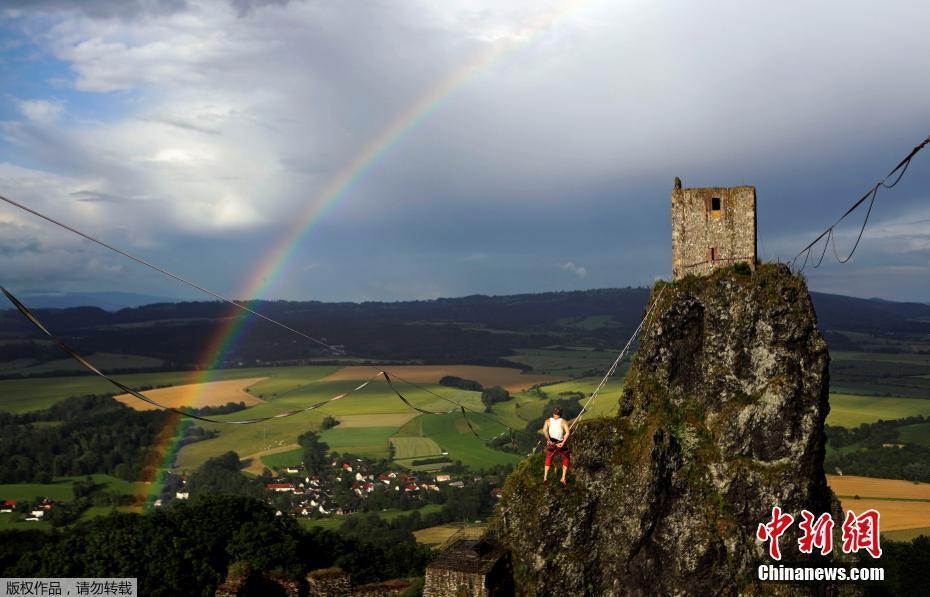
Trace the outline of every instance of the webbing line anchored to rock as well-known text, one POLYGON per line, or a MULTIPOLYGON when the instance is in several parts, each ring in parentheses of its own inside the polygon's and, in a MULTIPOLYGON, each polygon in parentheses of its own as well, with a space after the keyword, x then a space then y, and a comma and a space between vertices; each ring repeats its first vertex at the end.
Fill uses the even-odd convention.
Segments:
POLYGON ((658 304, 662 295, 667 287, 663 286, 645 315, 631 336, 628 341, 607 372, 586 402, 582 409, 569 426, 569 433, 574 427, 586 412, 592 401, 595 400, 601 390, 606 384, 610 377, 612 377, 618 367, 629 351, 634 341, 643 330, 647 321, 658 304))

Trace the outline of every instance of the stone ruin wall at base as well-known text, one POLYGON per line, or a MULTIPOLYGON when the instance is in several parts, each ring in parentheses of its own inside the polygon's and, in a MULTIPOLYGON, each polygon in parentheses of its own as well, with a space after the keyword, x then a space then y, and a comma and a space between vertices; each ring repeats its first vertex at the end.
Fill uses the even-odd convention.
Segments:
POLYGON ((458 596, 483 597, 489 594, 485 575, 481 573, 471 573, 453 570, 431 568, 427 572, 424 590, 424 597, 458 596))

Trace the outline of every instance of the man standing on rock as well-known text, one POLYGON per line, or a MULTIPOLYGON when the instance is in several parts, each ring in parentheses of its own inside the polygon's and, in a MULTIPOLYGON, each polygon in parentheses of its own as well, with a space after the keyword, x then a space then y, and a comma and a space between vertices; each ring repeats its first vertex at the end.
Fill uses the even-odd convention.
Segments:
POLYGON ((544 483, 548 485, 548 476, 551 466, 553 457, 557 452, 559 455, 559 459, 562 465, 562 471, 561 484, 567 485, 566 477, 569 465, 569 448, 565 445, 570 433, 569 426, 561 416, 562 412, 560 408, 553 408, 552 417, 546 420, 542 431, 547 441, 547 452, 545 461, 544 476, 544 483))

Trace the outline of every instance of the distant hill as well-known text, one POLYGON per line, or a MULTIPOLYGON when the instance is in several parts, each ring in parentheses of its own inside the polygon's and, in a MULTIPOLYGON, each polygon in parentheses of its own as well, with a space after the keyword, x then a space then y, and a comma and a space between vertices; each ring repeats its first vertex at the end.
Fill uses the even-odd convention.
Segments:
MULTIPOLYGON (((614 350, 622 346, 641 318, 649 293, 645 287, 495 296, 474 295, 469 297, 399 302, 327 303, 312 301, 258 301, 250 304, 255 310, 330 343, 344 346, 350 356, 379 360, 401 360, 437 363, 514 364, 501 360, 520 350, 559 347, 614 350)), ((172 302, 159 296, 160 303, 110 310, 97 306, 38 310, 46 325, 82 351, 136 355, 158 358, 179 367, 198 366, 212 342, 241 312, 221 302, 172 302)), ((823 293, 812 293, 820 328, 833 349, 930 354, 930 305, 863 299, 823 293)), ((254 317, 249 316, 219 362, 219 366, 297 361, 332 356, 320 347, 254 317)), ((32 358, 44 363, 48 350, 29 347, 37 337, 30 324, 13 310, 0 311, 0 335, 7 339, 2 355, 10 359, 32 358)), ((112 306, 114 298, 141 301, 143 296, 103 293, 112 306)), ((28 295, 22 298, 32 308, 42 304, 28 295)))
POLYGON ((812 292, 812 298, 817 312, 819 326, 829 330, 848 330, 886 335, 895 333, 908 334, 930 334, 930 305, 918 303, 856 298, 840 295, 812 292))
POLYGON ((159 303, 170 303, 179 302, 181 299, 149 295, 114 291, 115 292, 65 293, 39 292, 25 293, 18 297, 32 308, 55 308, 59 309, 90 306, 100 308, 109 311, 117 311, 121 309, 159 303))

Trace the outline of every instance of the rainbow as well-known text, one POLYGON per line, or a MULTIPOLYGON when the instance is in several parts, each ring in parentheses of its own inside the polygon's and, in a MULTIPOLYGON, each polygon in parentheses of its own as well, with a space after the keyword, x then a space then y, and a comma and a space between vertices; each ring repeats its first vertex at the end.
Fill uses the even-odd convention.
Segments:
MULTIPOLYGON (((293 224, 277 246, 268 253, 236 296, 245 297, 261 297, 287 267, 305 238, 331 209, 381 158, 404 139, 406 135, 436 111, 453 93, 508 54, 527 44, 584 4, 588 0, 568 0, 523 27, 507 38, 496 42, 488 49, 440 81, 407 109, 400 113, 355 155, 327 184, 313 199, 302 216, 295 218, 293 224)), ((209 343, 200 361, 199 373, 191 383, 201 384, 211 380, 213 372, 241 336, 246 318, 232 306, 226 321, 209 343)), ((177 445, 183 435, 183 427, 172 417, 173 432, 165 434, 152 455, 161 460, 160 466, 148 465, 147 483, 151 483, 148 502, 151 503, 160 492, 161 476, 158 472, 170 467, 178 450, 177 445)), ((193 386, 188 406, 199 406, 203 396, 197 386, 193 386)))

